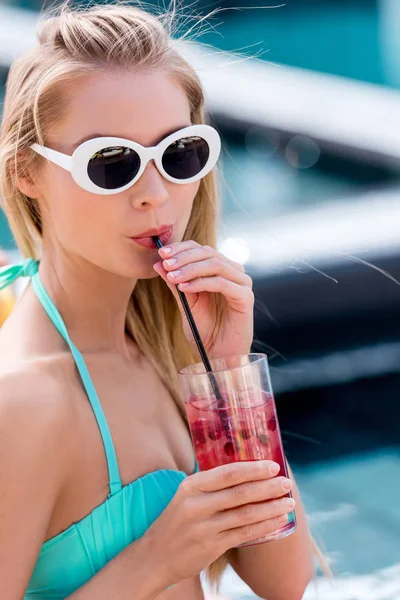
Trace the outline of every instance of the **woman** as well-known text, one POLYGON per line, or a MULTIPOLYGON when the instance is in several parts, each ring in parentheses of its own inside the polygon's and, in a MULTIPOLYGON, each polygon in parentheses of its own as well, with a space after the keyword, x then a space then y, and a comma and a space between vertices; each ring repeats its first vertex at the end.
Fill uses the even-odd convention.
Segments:
POLYGON ((208 566, 211 578, 217 579, 227 561, 259 596, 273 600, 299 600, 313 574, 312 546, 298 492, 293 481, 276 476, 276 465, 269 461, 228 465, 203 473, 197 471, 179 390, 176 371, 197 359, 190 332, 176 300, 175 284, 185 291, 210 357, 249 353, 253 332, 253 297, 250 279, 241 267, 215 251, 216 197, 212 170, 219 154, 219 139, 215 130, 204 125, 202 89, 192 68, 179 56, 160 20, 136 8, 111 6, 75 11, 64 5, 59 16, 40 23, 38 47, 12 67, 7 87, 0 147, 1 183, 7 217, 26 262, 2 273, 3 286, 22 275, 33 279, 0 334, 0 598, 71 598, 75 600, 172 599, 203 599, 199 573, 208 566), (292 487, 299 525, 293 535, 273 543, 226 551, 281 527, 294 505, 281 498, 292 487), (158 233, 165 247, 158 252, 152 237, 158 233))

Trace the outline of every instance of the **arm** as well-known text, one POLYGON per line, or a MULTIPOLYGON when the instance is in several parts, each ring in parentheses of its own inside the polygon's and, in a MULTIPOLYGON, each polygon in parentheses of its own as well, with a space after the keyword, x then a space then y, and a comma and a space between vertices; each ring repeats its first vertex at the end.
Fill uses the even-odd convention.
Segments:
MULTIPOLYGON (((57 382, 51 377, 41 374, 17 373, 0 377, 0 599, 21 600, 24 596, 43 543, 47 533, 56 502, 72 463, 68 457, 74 456, 73 419, 68 402, 63 401, 57 382)), ((128 547, 84 586, 69 597, 75 600, 126 600, 153 600, 170 584, 157 583, 155 573, 163 574, 158 565, 152 565, 150 544, 147 538, 128 547)))
POLYGON ((65 416, 62 405, 58 402, 53 378, 23 373, 0 376, 0 597, 9 600, 20 600, 24 595, 42 544, 45 538, 57 497, 63 481, 65 458, 69 450, 66 433, 69 423, 65 423, 65 416))
POLYGON ((301 600, 308 584, 315 574, 313 562, 313 554, 310 534, 307 526, 306 519, 299 493, 290 470, 290 478, 293 482, 292 494, 296 502, 297 529, 294 533, 283 539, 251 547, 234 550, 230 558, 231 565, 240 576, 259 597, 271 600, 301 600))

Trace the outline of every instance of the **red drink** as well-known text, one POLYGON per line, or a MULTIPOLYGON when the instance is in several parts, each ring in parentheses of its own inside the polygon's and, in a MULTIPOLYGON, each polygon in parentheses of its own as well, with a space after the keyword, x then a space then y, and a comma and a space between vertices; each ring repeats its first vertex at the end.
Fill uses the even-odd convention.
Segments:
MULTIPOLYGON (((234 408, 229 401, 222 402, 215 399, 200 397, 192 397, 185 405, 199 469, 203 471, 221 465, 239 461, 270 460, 279 464, 281 468, 277 476, 288 476, 274 400, 273 396, 263 392, 253 395, 249 404, 248 390, 246 396, 247 402, 241 403, 236 400, 234 408)), ((262 540, 255 540, 252 544, 283 538, 296 528, 295 512, 291 512, 288 516, 288 523, 277 531, 262 540)))
MULTIPOLYGON (((243 356, 233 356, 212 361, 212 376, 204 370, 202 363, 181 369, 180 374, 184 394, 185 406, 198 464, 201 471, 208 470, 221 465, 241 461, 270 460, 280 465, 279 475, 288 477, 287 468, 269 375, 267 357, 262 354, 251 354, 243 356)), ((296 529, 296 520, 294 510, 288 517, 288 523, 278 530, 267 536, 251 543, 258 543, 284 538, 296 529)))

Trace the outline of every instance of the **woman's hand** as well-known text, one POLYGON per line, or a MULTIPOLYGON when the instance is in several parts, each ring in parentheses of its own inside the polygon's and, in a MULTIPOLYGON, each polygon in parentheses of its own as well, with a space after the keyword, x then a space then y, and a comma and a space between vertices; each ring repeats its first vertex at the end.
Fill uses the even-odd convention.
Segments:
POLYGON ((179 288, 186 296, 201 337, 207 351, 212 357, 222 357, 234 354, 247 354, 250 350, 253 339, 254 317, 253 318, 254 296, 252 289, 252 280, 245 272, 243 266, 228 259, 209 246, 202 246, 192 240, 184 242, 173 243, 159 250, 159 254, 164 260, 155 264, 154 269, 166 282, 178 301, 181 310, 185 334, 190 344, 195 344, 175 286, 179 283, 179 288), (226 316, 220 335, 212 342, 215 319, 211 309, 210 297, 213 293, 222 294, 227 304, 226 316))
POLYGON ((281 528, 288 520, 288 513, 293 512, 294 500, 282 497, 292 488, 292 482, 284 477, 276 477, 280 466, 271 461, 249 461, 220 466, 187 477, 182 483, 172 501, 161 515, 152 525, 142 538, 150 549, 154 562, 162 571, 162 581, 166 582, 167 587, 198 574, 229 549, 260 538, 281 528))

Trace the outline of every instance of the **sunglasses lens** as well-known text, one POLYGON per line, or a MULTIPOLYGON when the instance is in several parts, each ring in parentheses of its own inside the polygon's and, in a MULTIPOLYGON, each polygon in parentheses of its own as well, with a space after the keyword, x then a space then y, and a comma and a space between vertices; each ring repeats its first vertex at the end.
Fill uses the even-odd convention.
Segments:
POLYGON ((191 136, 174 141, 165 151, 162 158, 162 165, 168 175, 179 180, 183 180, 191 178, 197 175, 204 167, 208 162, 210 151, 208 144, 203 138, 196 136, 191 136))
POLYGON ((132 149, 121 146, 116 146, 103 149, 95 153, 89 161, 87 170, 89 178, 93 183, 101 188, 109 190, 121 188, 131 182, 138 173, 140 166, 140 156, 132 149))

